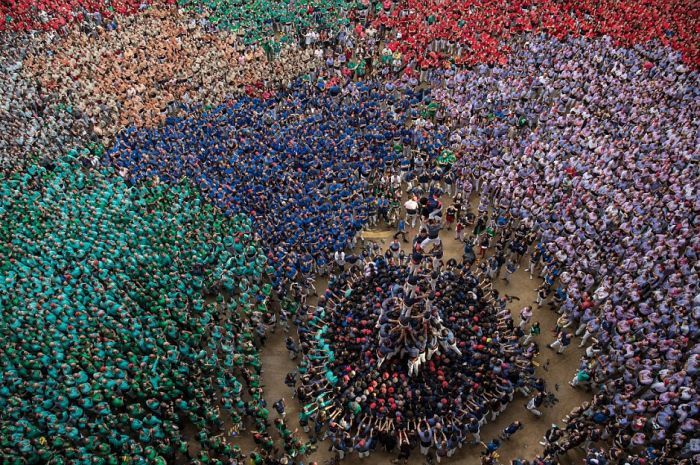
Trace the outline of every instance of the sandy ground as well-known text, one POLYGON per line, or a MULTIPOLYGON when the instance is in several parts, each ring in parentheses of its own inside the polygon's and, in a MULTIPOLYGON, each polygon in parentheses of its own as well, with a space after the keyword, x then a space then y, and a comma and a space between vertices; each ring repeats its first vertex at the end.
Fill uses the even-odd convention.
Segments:
MULTIPOLYGON (((527 399, 518 395, 504 413, 495 420, 482 428, 481 437, 485 442, 498 435, 503 428, 515 420, 523 420, 525 428, 504 443, 499 451, 500 461, 505 464, 515 457, 532 458, 543 450, 539 443, 545 431, 554 423, 558 423, 573 408, 591 398, 591 394, 579 389, 571 388, 568 384, 577 368, 582 352, 578 347, 579 339, 575 338, 567 350, 560 356, 544 346, 554 339, 553 329, 558 315, 547 306, 537 309, 534 303, 535 289, 542 281, 535 276, 532 281, 524 270, 527 260, 525 256, 521 267, 513 276, 509 284, 499 278, 495 286, 499 292, 519 297, 521 301, 515 301, 508 305, 517 322, 518 312, 524 305, 532 305, 535 310, 532 321, 540 321, 543 333, 537 338, 542 352, 536 359, 537 375, 545 379, 550 390, 558 388, 555 393, 559 401, 554 407, 543 409, 543 416, 538 418, 525 409, 527 399)), ((263 374, 266 396, 269 406, 283 396, 287 403, 287 416, 290 428, 299 427, 296 420, 300 405, 291 397, 290 389, 282 383, 286 374, 295 369, 295 361, 290 360, 284 343, 285 333, 278 329, 276 333, 271 335, 262 351, 263 374)), ((442 463, 479 464, 483 446, 465 446, 453 456, 442 463)), ((454 231, 443 230, 441 236, 444 246, 446 260, 452 257, 461 260, 462 244, 454 239, 454 231)), ((373 452, 370 457, 360 460, 355 453, 345 458, 346 463, 370 462, 374 465, 389 464, 394 457, 382 452, 373 452)), ((318 451, 306 458, 305 464, 316 460, 320 465, 331 457, 328 442, 318 443, 318 451)), ((394 231, 387 228, 378 228, 371 234, 383 237, 387 245, 394 231)), ((409 463, 414 465, 426 462, 416 448, 412 453, 409 463)), ((572 450, 569 457, 563 457, 563 462, 574 462, 579 456, 572 450)), ((326 279, 319 279, 316 284, 319 291, 325 289, 326 279)), ((246 450, 247 438, 241 438, 241 446, 246 450)), ((472 196, 471 208, 475 212, 476 202, 472 196)), ((411 229, 409 239, 418 231, 411 229)), ((277 414, 271 408, 271 419, 277 414)), ((405 249, 409 251, 409 244, 403 244, 405 249)), ((449 199, 443 199, 447 206, 449 199)), ((290 334, 296 335, 293 329, 290 334)))

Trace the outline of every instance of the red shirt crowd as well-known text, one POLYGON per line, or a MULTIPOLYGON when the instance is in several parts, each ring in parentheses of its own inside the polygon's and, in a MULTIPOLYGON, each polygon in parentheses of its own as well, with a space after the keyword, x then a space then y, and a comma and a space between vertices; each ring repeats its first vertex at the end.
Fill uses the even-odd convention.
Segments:
MULTIPOLYGON (((6 30, 22 31, 39 30, 47 31, 60 29, 70 23, 83 21, 85 13, 99 13, 105 18, 109 18, 116 14, 132 14, 139 10, 141 4, 154 2, 146 0, 3 0, 0 4, 0 32, 6 30)), ((158 0, 162 3, 173 4, 176 0, 158 0)))
POLYGON ((375 27, 382 26, 401 34, 400 50, 406 63, 415 60, 418 67, 425 68, 439 67, 451 61, 459 64, 506 63, 508 54, 508 41, 513 35, 530 32, 547 34, 559 38, 572 34, 580 34, 590 37, 608 35, 620 45, 629 46, 657 39, 665 45, 669 45, 682 52, 685 62, 696 66, 700 64, 700 9, 697 3, 683 0, 488 0, 399 0, 392 2, 384 1, 383 8, 374 20, 375 27), (453 44, 453 53, 445 52, 444 47, 436 46, 438 40, 453 44))

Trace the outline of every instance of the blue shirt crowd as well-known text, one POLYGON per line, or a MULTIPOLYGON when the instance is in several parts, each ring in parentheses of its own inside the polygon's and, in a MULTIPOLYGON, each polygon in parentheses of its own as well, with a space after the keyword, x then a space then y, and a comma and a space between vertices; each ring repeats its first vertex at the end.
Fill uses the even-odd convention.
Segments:
POLYGON ((133 182, 156 177, 161 181, 174 182, 184 177, 190 177, 213 202, 229 215, 244 211, 255 219, 258 233, 267 245, 268 258, 275 271, 275 286, 283 292, 285 285, 326 264, 328 256, 351 245, 357 232, 367 223, 370 209, 378 200, 371 187, 374 176, 388 166, 398 164, 406 144, 430 154, 438 153, 443 140, 439 131, 427 132, 407 128, 407 119, 413 117, 421 96, 410 89, 388 93, 379 84, 372 82, 352 83, 342 89, 299 81, 288 91, 268 100, 244 97, 206 112, 186 118, 169 120, 166 126, 153 130, 127 129, 107 156, 112 163, 127 170, 133 182))

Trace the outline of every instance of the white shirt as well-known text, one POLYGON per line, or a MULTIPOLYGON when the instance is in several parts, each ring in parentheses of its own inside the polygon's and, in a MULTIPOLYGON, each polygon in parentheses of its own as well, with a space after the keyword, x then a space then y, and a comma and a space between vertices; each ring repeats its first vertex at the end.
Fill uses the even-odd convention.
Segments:
POLYGON ((418 208, 418 204, 415 200, 411 199, 410 199, 404 203, 404 208, 408 211, 416 211, 418 208))

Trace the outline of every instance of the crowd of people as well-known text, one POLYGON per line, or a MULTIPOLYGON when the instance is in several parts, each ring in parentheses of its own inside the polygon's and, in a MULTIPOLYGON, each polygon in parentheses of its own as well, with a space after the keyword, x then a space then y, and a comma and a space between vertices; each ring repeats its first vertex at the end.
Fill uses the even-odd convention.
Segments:
POLYGON ((168 186, 147 183, 131 188, 110 169, 94 169, 95 155, 86 151, 61 158, 48 168, 35 166, 0 183, 0 307, 4 310, 0 321, 2 378, 0 382, 0 452, 4 463, 145 464, 169 464, 186 457, 194 463, 228 464, 243 458, 243 452, 232 442, 243 428, 253 431, 265 441, 256 453, 265 458, 296 457, 304 454, 309 446, 287 433, 273 446, 271 427, 261 385, 260 330, 271 319, 266 305, 272 291, 264 276, 269 272, 250 219, 240 214, 226 216, 186 183, 168 186), (192 433, 186 433, 185 424, 193 425, 192 433))
MULTIPOLYGON (((118 15, 127 15, 136 13, 149 3, 154 3, 147 0, 107 0, 103 1, 89 0, 17 0, 0 3, 0 15, 3 19, 0 23, 0 32, 9 31, 18 31, 22 32, 35 31, 51 31, 62 30, 75 23, 80 23, 91 18, 96 15, 107 19, 111 19, 118 15)), ((170 0, 164 0, 168 3, 174 3, 170 0)))
MULTIPOLYGON (((279 34, 271 33, 270 40, 249 41, 246 34, 235 27, 216 27, 205 11, 229 10, 224 16, 233 22, 242 5, 218 4, 203 10, 188 2, 186 10, 158 3, 132 16, 108 15, 86 9, 79 22, 57 33, 52 31, 28 34, 5 32, 0 37, 0 91, 3 98, 0 108, 0 126, 7 135, 0 142, 0 170, 8 172, 38 161, 43 163, 97 141, 110 148, 118 132, 127 127, 151 127, 164 124, 169 117, 183 116, 190 107, 212 108, 240 95, 269 98, 279 90, 287 89, 295 79, 305 75, 313 79, 323 75, 327 81, 340 82, 365 76, 373 71, 371 57, 379 54, 380 39, 374 29, 368 28, 362 41, 355 42, 354 28, 342 21, 335 27, 324 29, 319 33, 308 25, 294 27, 296 40, 271 40, 279 34)), ((402 69, 399 59, 387 48, 389 59, 381 69, 385 73, 402 69)), ((283 21, 277 12, 273 23, 278 30, 283 21)), ((259 15, 269 10, 257 6, 259 15)), ((253 18, 253 9, 244 15, 253 18)))
POLYGON ((417 68, 440 67, 447 63, 474 65, 480 63, 504 63, 507 58, 511 40, 517 35, 542 32, 562 40, 571 35, 593 37, 610 36, 618 44, 629 47, 656 39, 682 52, 687 63, 700 64, 700 50, 697 39, 697 7, 693 2, 653 0, 603 1, 501 0, 457 1, 375 0, 249 1, 235 0, 112 0, 105 2, 86 0, 71 1, 19 0, 0 5, 0 31, 63 30, 74 23, 80 24, 95 18, 111 20, 116 16, 138 13, 150 6, 173 5, 203 15, 212 26, 239 33, 247 44, 267 44, 299 40, 307 34, 319 34, 326 38, 334 37, 344 28, 350 27, 359 41, 365 39, 368 25, 387 32, 386 40, 395 42, 405 63, 417 68))
POLYGON ((417 111, 422 102, 413 91, 386 93, 379 83, 370 81, 341 86, 319 80, 314 82, 296 82, 291 89, 266 100, 242 97, 204 113, 175 119, 164 127, 151 130, 131 128, 124 131, 106 158, 134 182, 156 178, 169 184, 188 177, 217 205, 226 213, 247 212, 255 222, 273 268, 276 291, 284 297, 293 283, 305 283, 317 273, 327 269, 333 254, 353 247, 359 231, 372 220, 374 206, 389 200, 384 192, 374 189, 385 166, 396 164, 406 150, 419 150, 426 156, 439 152, 443 141, 439 131, 427 132, 407 127, 413 108, 417 111))
POLYGON ((0 31, 64 31, 75 25, 80 26, 95 19, 111 21, 116 18, 140 14, 146 9, 172 5, 205 17, 211 25, 220 29, 239 33, 248 44, 267 42, 293 41, 301 33, 311 30, 317 30, 332 34, 340 27, 349 23, 348 17, 355 16, 356 3, 348 0, 311 0, 299 1, 269 0, 252 2, 240 0, 43 0, 19 0, 0 3, 0 31))
POLYGON ((36 161, 47 161, 96 141, 111 147, 118 132, 128 126, 151 127, 164 124, 167 118, 184 114, 184 107, 196 106, 210 108, 241 94, 268 98, 279 89, 285 89, 300 76, 314 73, 325 64, 323 50, 302 49, 295 43, 283 46, 246 45, 234 32, 215 31, 203 17, 179 11, 174 7, 152 7, 135 16, 107 19, 95 14, 64 34, 42 33, 31 37, 23 34, 5 33, 0 38, 0 87, 3 97, 0 113, 0 126, 6 135, 0 142, 0 170, 8 171, 36 161))
MULTIPOLYGON (((444 106, 437 124, 451 126, 450 147, 461 156, 455 164, 457 193, 467 196, 474 192, 480 195, 479 224, 498 230, 504 223, 519 222, 530 225, 535 233, 528 260, 513 264, 545 278, 536 298, 540 305, 550 305, 561 314, 551 348, 562 353, 578 335, 586 353, 571 385, 592 387, 597 394, 591 405, 571 417, 568 426, 548 448, 550 455, 562 455, 570 448, 602 439, 612 441, 611 455, 652 459, 679 454, 698 433, 697 366, 700 347, 698 340, 697 256, 698 252, 697 151, 698 73, 685 67, 677 53, 664 49, 640 47, 633 50, 614 47, 609 40, 570 39, 564 42, 545 38, 532 39, 516 48, 507 67, 479 67, 465 72, 430 72, 433 99, 444 106)), ((505 251, 520 250, 522 243, 505 242, 505 251)), ((494 239, 485 239, 479 248, 494 248, 494 239)), ((494 261, 496 271, 506 262, 505 257, 494 261)))
POLYGON ((35 81, 23 75, 22 64, 24 59, 34 47, 32 38, 24 34, 0 33, 0 130, 3 135, 0 139, 0 173, 8 173, 14 171, 21 171, 25 166, 64 155, 71 150, 84 147, 99 140, 91 134, 91 124, 74 111, 70 101, 66 98, 52 93, 45 93, 35 81))
POLYGON ((297 41, 305 32, 313 31, 332 37, 340 28, 350 23, 349 18, 353 13, 355 2, 351 0, 308 0, 304 1, 270 0, 247 1, 243 0, 177 0, 177 4, 184 8, 203 13, 210 23, 222 29, 238 31, 243 37, 246 43, 269 43, 279 41, 297 41))
POLYGON ((594 6, 579 2, 507 2, 504 9, 502 2, 480 1, 478 5, 442 2, 316 0, 312 2, 157 1, 136 3, 130 0, 102 3, 82 1, 68 3, 28 1, 3 5, 5 21, 0 26, 11 31, 40 30, 29 39, 26 34, 3 33, 0 61, 7 73, 0 80, 5 98, 0 121, 10 132, 8 154, 0 154, 3 167, 26 164, 24 160, 59 156, 97 139, 109 147, 122 127, 162 124, 167 117, 182 113, 182 105, 214 106, 239 93, 267 97, 297 77, 320 69, 343 80, 376 74, 388 77, 401 73, 414 80, 430 69, 465 65, 506 63, 512 46, 528 34, 546 33, 561 39, 572 33, 590 37, 608 35, 618 44, 633 45, 655 39, 682 51, 682 60, 694 67, 699 61, 693 26, 694 10, 687 2, 623 2, 594 6), (19 114, 25 119, 16 122, 9 116, 19 114), (18 129, 32 127, 26 135, 18 129))
POLYGON ((202 17, 179 13, 175 7, 152 7, 140 14, 121 19, 117 28, 106 28, 103 20, 86 22, 81 29, 74 29, 66 36, 42 36, 47 42, 34 41, 32 51, 22 62, 23 79, 37 81, 42 89, 68 99, 94 126, 93 130, 106 141, 113 141, 116 133, 127 126, 150 127, 164 124, 167 117, 179 116, 183 105, 215 106, 240 94, 257 95, 264 98, 280 88, 285 88, 296 78, 318 68, 321 60, 309 50, 299 50, 296 45, 266 51, 262 46, 245 45, 235 33, 213 30, 202 17), (86 34, 89 25, 95 27, 86 34))
MULTIPOLYGON (((665 463, 697 453, 699 345, 697 139, 699 120, 697 9, 693 2, 629 1, 372 1, 316 0, 309 2, 177 1, 183 10, 164 2, 20 1, 0 4, 0 183, 0 292, 3 376, 0 385, 0 447, 17 463, 161 463, 185 456, 198 463, 234 463, 244 456, 231 442, 243 427, 252 431, 257 448, 248 458, 255 464, 291 462, 310 450, 287 427, 282 403, 272 433, 260 380, 260 349, 276 320, 298 322, 302 359, 300 371, 301 426, 328 437, 340 457, 355 450, 361 458, 380 445, 406 459, 414 445, 441 461, 467 441, 479 441, 479 427, 502 411, 518 390, 531 396, 526 408, 539 416, 546 390, 529 363, 543 342, 557 354, 578 343, 586 354, 572 370, 571 388, 592 390, 595 396, 546 432, 541 455, 529 463, 553 464, 577 448, 585 449, 587 465, 665 463), (536 308, 521 308, 517 323, 492 287, 495 279, 510 280, 519 268, 544 280, 536 289, 536 308), (385 222, 398 230, 386 253, 352 254, 360 230, 385 222), (444 261, 438 233, 445 227, 465 246, 462 262, 444 261), (545 342, 535 314, 548 305, 559 314, 553 338, 545 342), (328 291, 314 288, 314 276, 332 272, 328 291), (273 292, 283 301, 278 314, 266 305, 273 292), (186 437, 182 422, 194 425, 195 437, 186 437), (480 198, 476 212, 466 207, 473 195, 480 198), (317 306, 306 300, 313 291, 322 294, 317 306)), ((484 444, 484 463, 495 463, 499 440, 484 444)), ((506 439, 522 426, 510 425, 501 436, 506 439)))
POLYGON ((302 307, 298 332, 303 357, 296 394, 303 407, 299 416, 318 424, 340 457, 356 451, 361 459, 375 449, 398 452, 400 459, 407 459, 411 449, 418 443, 422 454, 434 454, 438 461, 451 456, 464 444, 480 443, 480 428, 504 411, 517 392, 527 395, 535 389, 533 358, 536 353, 535 344, 521 345, 510 312, 497 307, 498 295, 486 283, 460 264, 432 260, 434 249, 441 247, 440 241, 421 247, 429 238, 426 232, 415 236, 410 257, 400 261, 389 246, 386 255, 367 250, 360 261, 337 268, 330 278, 328 288, 315 305, 302 307))
POLYGON ((462 0, 447 2, 439 0, 399 0, 383 2, 383 6, 372 19, 374 27, 389 30, 389 40, 395 40, 404 60, 416 69, 448 66, 452 63, 474 65, 482 63, 505 64, 508 60, 512 43, 524 34, 543 34, 562 40, 570 36, 592 38, 607 36, 613 39, 616 44, 629 47, 655 40, 680 50, 686 63, 700 65, 700 50, 694 25, 698 16, 697 6, 682 0, 671 1, 657 0, 648 1, 580 0, 553 1, 549 0, 462 0))

